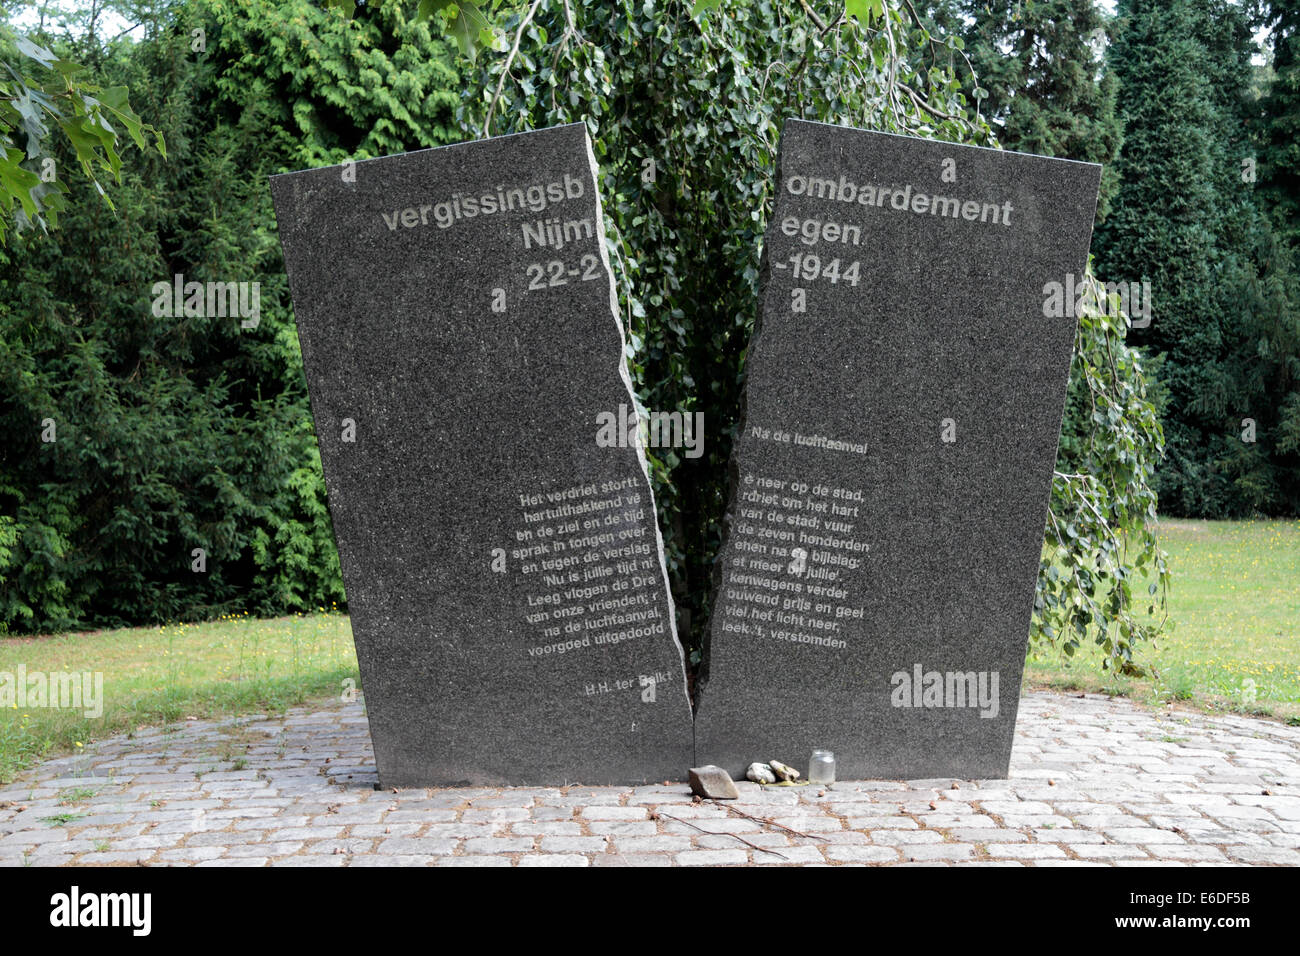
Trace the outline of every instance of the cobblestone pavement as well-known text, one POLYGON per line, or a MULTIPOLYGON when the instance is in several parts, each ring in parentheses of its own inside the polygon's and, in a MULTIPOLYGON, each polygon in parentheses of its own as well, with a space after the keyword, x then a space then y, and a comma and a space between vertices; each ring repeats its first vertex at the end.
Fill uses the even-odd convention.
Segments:
POLYGON ((1034 692, 1022 701, 1009 781, 840 782, 831 788, 768 788, 742 781, 740 801, 694 803, 685 784, 621 787, 505 788, 377 791, 367 722, 359 703, 293 711, 283 717, 201 721, 104 740, 78 755, 46 761, 0 792, 0 865, 507 865, 536 866, 875 864, 924 865, 1200 865, 1300 863, 1300 729, 1255 719, 1176 712, 1152 713, 1123 700, 1034 692))

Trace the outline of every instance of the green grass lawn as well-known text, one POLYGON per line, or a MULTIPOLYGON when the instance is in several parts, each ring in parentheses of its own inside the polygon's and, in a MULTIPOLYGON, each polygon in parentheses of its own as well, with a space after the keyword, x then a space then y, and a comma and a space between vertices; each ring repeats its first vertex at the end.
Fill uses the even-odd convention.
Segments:
MULTIPOLYGON (((186 719, 278 712, 289 706, 342 693, 344 680, 358 678, 349 619, 333 612, 266 620, 237 616, 213 622, 0 640, 0 672, 16 673, 20 663, 29 672, 102 671, 105 703, 102 719, 87 719, 78 711, 37 708, 0 710, 0 783, 47 753, 74 751, 91 740, 122 731, 186 719)), ((1155 646, 1141 649, 1141 659, 1157 669, 1158 679, 1138 681, 1103 677, 1095 654, 1085 648, 1071 660, 1052 650, 1031 653, 1025 677, 1028 685, 1119 693, 1150 704, 1181 700, 1200 708, 1264 714, 1300 722, 1300 521, 1218 522, 1165 521, 1161 527, 1162 546, 1168 551, 1175 577, 1169 603, 1174 629, 1155 646), (1255 682, 1252 702, 1247 682, 1255 682)))
POLYGON ((96 738, 143 726, 164 724, 178 720, 252 713, 275 713, 309 699, 342 694, 344 679, 359 677, 349 619, 334 612, 265 620, 239 615, 201 624, 184 624, 26 638, 0 638, 0 672, 17 673, 20 664, 29 672, 103 672, 103 718, 86 718, 82 712, 45 707, 15 708, 0 710, 0 783, 10 780, 21 768, 48 753, 74 751, 96 738))
POLYGON ((1168 553, 1174 578, 1168 602, 1172 629, 1154 645, 1140 649, 1139 662, 1153 666, 1158 676, 1150 681, 1103 678, 1094 648, 1082 648, 1072 661, 1058 651, 1031 652, 1026 675, 1029 684, 1071 689, 1103 690, 1128 695, 1147 702, 1188 701, 1204 709, 1271 715, 1293 721, 1300 719, 1300 521, 1165 521, 1160 525, 1160 544, 1168 553))

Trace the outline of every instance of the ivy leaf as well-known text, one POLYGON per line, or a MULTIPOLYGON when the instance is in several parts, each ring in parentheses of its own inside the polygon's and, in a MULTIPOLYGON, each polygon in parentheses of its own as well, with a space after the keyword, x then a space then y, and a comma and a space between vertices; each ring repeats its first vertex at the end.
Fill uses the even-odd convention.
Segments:
POLYGON ((457 13, 449 25, 449 31, 460 46, 463 52, 472 62, 476 59, 481 31, 490 31, 490 24, 474 3, 457 3, 457 13))
POLYGON ((145 142, 142 133, 143 125, 138 115, 131 110, 128 100, 128 89, 124 86, 110 88, 99 94, 98 103, 113 114, 123 125, 140 150, 145 148, 145 142))
POLYGON ((95 121, 91 115, 83 115, 70 120, 60 120, 59 124, 74 147, 78 159, 87 173, 93 177, 91 171, 94 165, 100 165, 110 170, 116 178, 120 170, 121 161, 114 147, 116 138, 114 132, 103 123, 95 121), (97 148, 102 148, 105 152, 103 158, 96 152, 97 148))
POLYGON ((427 20, 442 13, 445 9, 456 6, 456 0, 420 0, 417 7, 416 16, 417 20, 427 20))
POLYGON ((17 39, 18 50, 24 55, 48 68, 52 68, 59 59, 49 50, 20 35, 17 39))
POLYGON ((417 19, 432 19, 435 15, 442 21, 444 30, 451 35, 471 62, 476 60, 479 47, 492 35, 491 25, 475 3, 455 0, 420 0, 416 13, 417 19))
POLYGON ((864 23, 868 22, 873 17, 883 17, 883 0, 847 0, 845 12, 849 15, 864 23))
POLYGON ((17 149, 5 149, 0 152, 0 199, 5 199, 9 196, 16 197, 29 218, 36 216, 37 207, 30 191, 40 183, 39 176, 19 165, 24 153, 17 149))
POLYGON ((31 159, 41 154, 40 145, 47 133, 38 108, 29 89, 24 86, 19 94, 10 100, 19 117, 21 124, 27 136, 27 158, 31 159))

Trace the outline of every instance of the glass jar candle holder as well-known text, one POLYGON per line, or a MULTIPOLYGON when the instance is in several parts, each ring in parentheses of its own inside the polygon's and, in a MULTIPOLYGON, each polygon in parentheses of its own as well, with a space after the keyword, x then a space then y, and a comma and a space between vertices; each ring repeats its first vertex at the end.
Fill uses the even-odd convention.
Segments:
POLYGON ((836 764, 833 752, 819 749, 812 752, 809 765, 808 780, 810 784, 831 784, 835 782, 835 776, 836 764))

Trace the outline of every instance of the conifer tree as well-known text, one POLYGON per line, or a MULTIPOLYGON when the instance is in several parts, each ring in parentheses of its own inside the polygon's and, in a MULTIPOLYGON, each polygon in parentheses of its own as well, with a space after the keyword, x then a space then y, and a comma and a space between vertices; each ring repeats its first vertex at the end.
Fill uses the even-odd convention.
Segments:
POLYGON ((1300 249, 1300 0, 1267 0, 1259 24, 1269 29, 1273 80, 1260 104, 1259 167, 1259 191, 1281 231, 1284 241, 1293 249, 1300 249))
POLYGON ((963 0, 961 11, 966 48, 982 90, 987 92, 982 104, 1003 148, 1101 164, 1104 168, 1097 218, 1104 221, 1119 182, 1113 165, 1123 137, 1116 109, 1117 86, 1114 76, 1103 68, 1102 55, 1108 22, 1094 0, 963 0))
POLYGON ((1124 147, 1116 165, 1121 183, 1109 218, 1099 227, 1095 241, 1099 277, 1106 281, 1149 282, 1152 294, 1150 327, 1132 330, 1130 340, 1163 357, 1162 380, 1167 393, 1165 429, 1167 458, 1157 475, 1162 510, 1175 514, 1204 514, 1221 509, 1225 488, 1206 461, 1206 423, 1193 410, 1202 396, 1222 386, 1216 365, 1222 354, 1222 328, 1214 284, 1221 220, 1218 210, 1222 123, 1204 66, 1205 50, 1198 36, 1200 20, 1190 0, 1122 0, 1118 7, 1119 26, 1108 57, 1119 83, 1119 109, 1124 125, 1124 147))

